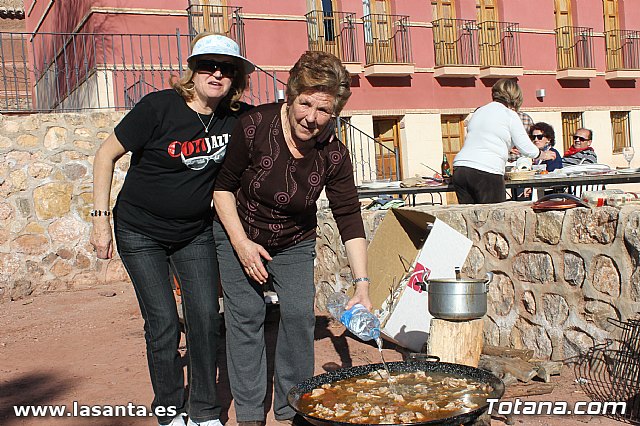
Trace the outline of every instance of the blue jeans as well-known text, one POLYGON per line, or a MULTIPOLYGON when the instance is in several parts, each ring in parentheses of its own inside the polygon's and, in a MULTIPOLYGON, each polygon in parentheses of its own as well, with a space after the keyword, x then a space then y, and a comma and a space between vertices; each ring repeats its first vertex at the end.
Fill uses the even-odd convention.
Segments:
MULTIPOLYGON (((247 276, 222 226, 214 221, 213 228, 221 271, 225 313, 227 356, 227 368, 236 411, 236 417, 239 422, 264 420, 264 406, 267 389, 267 364, 264 331, 266 309, 262 286, 247 276)), ((277 420, 290 419, 296 414, 287 402, 287 394, 293 386, 314 375, 314 332, 315 320, 314 307, 315 295, 314 276, 315 240, 309 240, 277 252, 270 252, 273 260, 266 263, 266 268, 273 281, 274 288, 278 296, 280 308, 280 319, 274 361, 274 415, 277 420)))
MULTIPOLYGON (((199 422, 219 418, 221 409, 216 396, 216 358, 221 329, 221 316, 219 312, 218 293, 219 273, 212 228, 208 227, 200 234, 187 243, 176 244, 159 241, 139 233, 123 224, 116 222, 115 233, 118 251, 133 284, 144 321, 148 365, 155 396, 151 406, 175 406, 178 413, 186 412, 195 421, 199 422), (187 343, 189 395, 185 404, 185 397, 183 367, 178 349, 180 338, 180 327, 176 304, 169 276, 170 269, 180 282, 187 343)), ((169 423, 173 417, 158 416, 160 424, 169 423)))

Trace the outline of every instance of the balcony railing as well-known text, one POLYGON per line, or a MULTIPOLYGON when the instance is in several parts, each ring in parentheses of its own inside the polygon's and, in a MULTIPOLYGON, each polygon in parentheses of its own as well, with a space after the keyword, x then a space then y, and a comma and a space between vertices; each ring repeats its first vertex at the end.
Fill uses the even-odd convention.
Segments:
POLYGON ((319 10, 315 10, 306 14, 308 42, 309 50, 327 52, 333 54, 344 62, 359 62, 356 44, 356 39, 355 14, 344 12, 327 12, 319 10))
POLYGON ((517 67, 521 66, 521 58, 519 32, 519 23, 492 21, 483 21, 478 24, 478 46, 481 66, 498 66, 517 67))
POLYGON ((364 26, 365 48, 366 64, 408 64, 412 62, 411 46, 409 30, 409 17, 400 15, 376 14, 369 14, 362 18, 364 26))
POLYGON ((350 153, 354 171, 354 179, 358 185, 364 182, 385 179, 397 180, 403 178, 400 175, 400 157, 397 149, 393 150, 351 124, 349 118, 338 117, 337 126, 337 131, 339 139, 346 145, 350 153))
POLYGON ((244 31, 244 24, 241 12, 242 7, 224 6, 203 4, 190 4, 187 9, 189 28, 189 32, 194 35, 202 32, 207 31, 223 34, 231 38, 237 42, 240 48, 242 55, 246 56, 246 49, 244 31))
MULTIPOLYGON (((185 69, 191 37, 187 34, 108 34, 86 33, 38 33, 33 36, 29 33, 0 33, 0 113, 21 113, 63 111, 76 111, 96 109, 128 110, 145 95, 151 92, 169 88, 172 77, 179 77, 185 69)), ((278 80, 277 75, 258 68, 249 78, 248 86, 243 100, 252 104, 257 104, 278 101, 284 98, 285 84, 278 80)))
POLYGON ((593 28, 585 27, 564 26, 556 29, 556 40, 557 62, 559 70, 574 69, 590 69, 595 68, 593 56, 593 28))
POLYGON ((477 36, 478 26, 475 21, 459 19, 442 18, 432 22, 435 54, 435 66, 448 66, 479 65, 477 43, 477 36))
POLYGON ((605 32, 607 67, 607 71, 624 70, 640 70, 640 31, 636 30, 614 30, 605 32))

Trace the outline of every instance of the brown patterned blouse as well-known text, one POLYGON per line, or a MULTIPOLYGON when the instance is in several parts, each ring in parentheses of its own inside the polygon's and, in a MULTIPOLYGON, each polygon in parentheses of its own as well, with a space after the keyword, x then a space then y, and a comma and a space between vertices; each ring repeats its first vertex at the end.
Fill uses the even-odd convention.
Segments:
POLYGON ((279 250, 316 237, 316 202, 324 187, 343 242, 365 236, 349 153, 346 147, 335 136, 324 141, 320 141, 303 158, 297 159, 293 157, 284 138, 281 117, 281 104, 266 104, 252 109, 241 117, 228 145, 225 161, 215 183, 215 189, 235 193, 239 217, 249 238, 253 241, 271 250, 279 250))

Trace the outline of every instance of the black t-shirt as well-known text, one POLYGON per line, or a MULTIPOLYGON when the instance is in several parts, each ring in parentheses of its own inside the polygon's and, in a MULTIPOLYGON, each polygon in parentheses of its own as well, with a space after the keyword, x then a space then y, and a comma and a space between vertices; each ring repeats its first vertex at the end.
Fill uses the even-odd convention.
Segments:
MULTIPOLYGON (((219 171, 226 152, 226 147, 240 114, 249 109, 249 105, 243 104, 238 112, 225 111, 221 106, 216 110, 206 136, 204 126, 195 112, 175 90, 170 89, 151 93, 142 98, 115 128, 115 135, 126 150, 132 152, 131 164, 114 209, 115 219, 118 223, 123 223, 152 238, 168 242, 180 242, 189 240, 202 231, 212 220, 212 195, 215 177, 219 171)), ((203 124, 208 124, 211 117, 200 114, 203 124)))

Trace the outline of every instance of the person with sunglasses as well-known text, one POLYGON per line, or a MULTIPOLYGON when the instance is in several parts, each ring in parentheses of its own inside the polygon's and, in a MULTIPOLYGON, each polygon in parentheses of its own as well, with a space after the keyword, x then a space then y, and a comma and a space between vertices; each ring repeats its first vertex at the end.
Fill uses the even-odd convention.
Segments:
POLYGON ((359 303, 371 310, 368 289, 366 240, 349 151, 335 135, 335 119, 350 97, 351 75, 333 54, 311 50, 302 55, 291 70, 286 89, 286 103, 260 105, 244 115, 232 137, 226 159, 215 185, 214 199, 216 214, 214 229, 224 297, 225 321, 227 333, 227 365, 238 425, 243 426, 265 426, 265 400, 267 393, 267 367, 264 332, 266 306, 264 302, 263 287, 269 279, 279 298, 280 320, 275 351, 273 413, 277 421, 290 424, 295 413, 287 401, 287 393, 295 385, 314 375, 314 304, 315 300, 314 267, 317 219, 316 202, 324 189, 341 236, 351 268, 355 290, 347 306, 359 303))
POLYGON ((534 124, 533 124, 529 131, 530 138, 539 149, 543 151, 551 151, 555 154, 555 158, 546 160, 534 160, 534 164, 542 164, 546 165, 546 170, 549 172, 563 167, 562 158, 559 152, 554 148, 555 144, 555 132, 553 128, 550 124, 543 122, 539 122, 534 124))
POLYGON ((566 151, 562 160, 564 166, 584 164, 595 164, 598 162, 596 153, 591 146, 592 143, 593 131, 585 128, 578 128, 575 132, 572 138, 573 140, 573 145, 566 151))
POLYGON ((509 150, 515 147, 522 156, 543 161, 553 159, 556 153, 541 150, 531 142, 517 113, 523 102, 523 94, 517 82, 511 79, 500 79, 492 87, 492 102, 477 109, 468 123, 464 144, 454 160, 453 186, 460 204, 472 204, 497 203, 506 201, 506 192, 504 176, 509 150))
POLYGON ((93 226, 90 240, 99 259, 112 259, 114 249, 110 219, 114 218, 115 238, 120 258, 131 279, 143 315, 148 364, 154 395, 152 407, 160 425, 189 426, 197 425, 220 426, 221 407, 216 396, 217 354, 221 327, 218 299, 219 272, 212 230, 212 198, 213 188, 239 115, 251 108, 240 101, 247 83, 247 75, 255 69, 255 65, 241 55, 237 43, 226 36, 202 32, 192 40, 186 73, 179 79, 171 78, 172 88, 151 93, 143 97, 121 121, 97 151, 94 164, 93 203, 93 226), (169 273, 177 279, 180 285, 185 325, 188 366, 188 395, 185 391, 182 360, 178 350, 181 328, 169 273), (111 216, 110 204, 115 162, 131 151, 130 164, 111 216))

